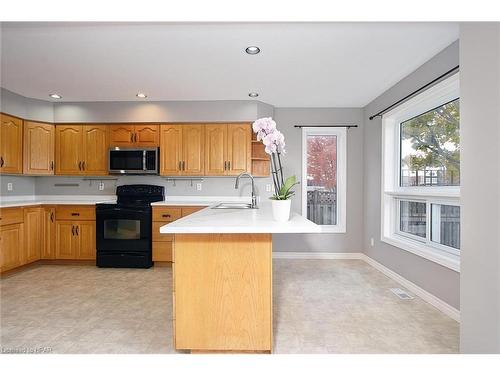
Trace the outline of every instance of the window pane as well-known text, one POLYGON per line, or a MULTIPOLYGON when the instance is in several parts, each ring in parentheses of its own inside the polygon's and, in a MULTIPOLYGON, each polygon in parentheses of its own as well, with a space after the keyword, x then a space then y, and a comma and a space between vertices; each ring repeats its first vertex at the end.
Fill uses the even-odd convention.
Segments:
POLYGON ((401 159, 400 168, 401 186, 460 186, 460 149, 459 126, 459 98, 439 107, 401 123, 400 139, 401 159))
POLYGON ((405 201, 401 200, 399 203, 400 207, 400 231, 404 232, 424 238, 426 238, 426 202, 421 202, 405 201))
POLYGON ((432 204, 431 217, 432 224, 431 227, 431 240, 440 244, 458 249, 460 249, 460 207, 458 206, 436 204, 432 204))
POLYGON ((317 224, 324 225, 337 225, 337 137, 334 135, 307 135, 307 218, 317 224))

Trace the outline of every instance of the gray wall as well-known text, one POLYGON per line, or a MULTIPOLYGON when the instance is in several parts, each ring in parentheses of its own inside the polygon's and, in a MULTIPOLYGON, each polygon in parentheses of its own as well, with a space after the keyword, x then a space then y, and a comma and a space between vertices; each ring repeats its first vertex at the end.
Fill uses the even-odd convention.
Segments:
MULTIPOLYGON (((305 251, 320 252, 363 252, 363 246, 362 238, 363 226, 363 110, 354 108, 339 109, 331 108, 275 108, 274 118, 280 131, 284 133, 287 153, 284 157, 284 171, 286 175, 296 175, 300 181, 302 174, 302 143, 301 130, 293 126, 302 124, 313 125, 323 125, 343 123, 353 123, 358 124, 359 128, 351 128, 347 133, 347 228, 345 234, 297 235, 273 235, 273 246, 281 251, 301 252, 305 251)), ((296 188, 296 194, 292 202, 292 209, 301 213, 301 187, 296 188)))
POLYGON ((474 23, 462 23, 460 27, 461 103, 461 158, 462 188, 461 192, 462 212, 461 305, 461 353, 500 353, 500 158, 499 154, 500 146, 500 24, 474 23))
POLYGON ((0 178, 0 198, 2 197, 27 195, 31 195, 35 194, 35 184, 36 178, 28 176, 10 176, 2 175, 0 178), (7 188, 7 184, 12 182, 13 186, 13 190, 8 192, 7 188))
POLYGON ((254 121, 258 116, 259 101, 179 101, 157 102, 152 101, 142 102, 98 102, 56 103, 54 111, 54 119, 56 123, 65 122, 176 122, 245 121, 254 121))
POLYGON ((0 112, 2 112, 26 119, 50 122, 54 122, 54 106, 52 102, 28 98, 17 94, 3 88, 0 88, 0 112))
POLYGON ((458 309, 460 304, 460 277, 459 273, 401 249, 380 241, 381 235, 381 138, 382 122, 380 117, 370 121, 368 117, 391 104, 445 72, 459 64, 459 49, 458 42, 455 42, 401 81, 366 106, 364 110, 365 121, 364 144, 364 211, 365 225, 364 248, 368 256, 392 270, 458 309), (370 238, 374 238, 374 247, 370 246, 370 238))

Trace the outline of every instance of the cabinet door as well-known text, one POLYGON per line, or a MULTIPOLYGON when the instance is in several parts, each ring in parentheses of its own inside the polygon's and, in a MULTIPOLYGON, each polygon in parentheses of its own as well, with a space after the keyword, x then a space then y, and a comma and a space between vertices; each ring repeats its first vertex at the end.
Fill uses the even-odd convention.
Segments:
POLYGON ((53 206, 43 208, 42 229, 42 237, 41 252, 40 259, 54 259, 56 250, 56 232, 55 213, 55 209, 56 208, 53 206))
POLYGON ((83 128, 83 139, 84 147, 83 168, 84 174, 93 176, 100 175, 108 175, 108 150, 109 146, 108 131, 109 127, 105 125, 85 125, 83 128))
POLYGON ((40 123, 29 121, 24 121, 24 163, 23 174, 46 175, 54 175, 54 169, 55 135, 55 126, 50 124, 40 123))
POLYGON ((110 146, 115 147, 130 147, 134 146, 134 125, 128 125, 125 124, 121 125, 110 125, 110 146))
POLYGON ((24 226, 25 230, 24 235, 25 235, 23 264, 30 263, 40 259, 42 240, 42 209, 38 207, 36 208, 24 208, 24 226))
POLYGON ((12 269, 21 265, 22 255, 22 250, 24 246, 24 224, 20 223, 15 224, 0 226, 0 270, 3 272, 12 269))
POLYGON ((21 174, 23 170, 22 159, 23 137, 23 120, 18 118, 2 114, 1 113, 0 136, 0 172, 2 173, 21 174))
POLYGON ((182 175, 204 175, 204 166, 205 162, 204 157, 204 125, 183 125, 182 146, 183 152, 182 165, 182 175))
POLYGON ((82 125, 56 125, 56 165, 55 172, 59 175, 79 175, 83 174, 82 166, 83 158, 83 148, 82 125))
POLYGON ((251 173, 251 125, 247 124, 233 124, 228 126, 228 134, 227 149, 229 166, 227 175, 237 175, 244 172, 251 173))
POLYGON ((75 223, 76 227, 76 233, 78 238, 79 244, 78 248, 77 259, 81 259, 90 260, 96 259, 96 225, 95 221, 80 221, 75 223))
POLYGON ((76 234, 76 227, 75 222, 69 221, 56 221, 56 259, 77 259, 78 249, 79 243, 78 238, 76 234))
POLYGON ((227 160, 227 125, 206 125, 205 130, 205 174, 210 176, 215 175, 226 175, 227 160))
POLYGON ((173 176, 181 174, 182 146, 182 125, 160 125, 160 175, 173 176))
POLYGON ((158 125, 135 125, 134 141, 135 145, 139 147, 159 147, 159 134, 158 125))

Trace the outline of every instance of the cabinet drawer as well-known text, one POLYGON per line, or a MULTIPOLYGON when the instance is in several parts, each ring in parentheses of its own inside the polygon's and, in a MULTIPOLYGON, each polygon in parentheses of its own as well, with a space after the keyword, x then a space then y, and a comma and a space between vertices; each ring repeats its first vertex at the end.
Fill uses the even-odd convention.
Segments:
POLYGON ((95 220, 95 205, 86 205, 84 206, 56 206, 56 220, 95 220))
POLYGON ((167 223, 163 222, 153 222, 152 229, 153 233, 152 234, 152 240, 154 241, 169 242, 173 241, 174 236, 172 235, 174 234, 161 234, 159 231, 161 226, 165 225, 167 223))
POLYGON ((153 221, 158 221, 169 222, 174 221, 182 217, 182 212, 181 208, 165 207, 153 207, 153 221))
POLYGON ((183 207, 182 210, 182 217, 186 216, 201 210, 205 208, 205 206, 196 206, 192 207, 183 207))
POLYGON ((23 223, 23 208, 19 208, 17 207, 15 208, 4 208, 0 209, 0 225, 7 225, 19 223, 23 223))
POLYGON ((153 262, 154 261, 164 261, 171 262, 172 260, 172 242, 153 242, 152 249, 153 262))

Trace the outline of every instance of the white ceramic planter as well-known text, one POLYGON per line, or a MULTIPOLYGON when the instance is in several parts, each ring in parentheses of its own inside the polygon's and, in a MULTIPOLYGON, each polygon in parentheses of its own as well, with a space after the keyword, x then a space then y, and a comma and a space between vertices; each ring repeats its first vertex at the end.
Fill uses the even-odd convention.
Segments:
POLYGON ((272 204, 272 208, 273 216, 274 220, 280 222, 284 222, 288 221, 290 217, 291 205, 291 201, 290 199, 286 200, 273 200, 275 199, 271 200, 272 204))

